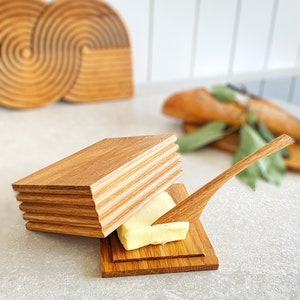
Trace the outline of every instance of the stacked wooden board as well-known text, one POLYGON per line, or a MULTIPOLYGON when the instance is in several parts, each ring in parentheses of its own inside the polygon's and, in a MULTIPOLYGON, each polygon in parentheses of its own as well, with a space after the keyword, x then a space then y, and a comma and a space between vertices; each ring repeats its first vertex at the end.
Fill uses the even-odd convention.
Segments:
POLYGON ((181 175, 182 169, 179 155, 177 151, 176 137, 170 133, 165 135, 157 135, 113 138, 105 139, 30 175, 14 183, 13 187, 17 193, 17 200, 21 201, 20 208, 24 213, 23 218, 28 221, 26 225, 27 229, 42 231, 103 238, 107 236, 123 223, 136 211, 155 195, 165 190, 181 175))

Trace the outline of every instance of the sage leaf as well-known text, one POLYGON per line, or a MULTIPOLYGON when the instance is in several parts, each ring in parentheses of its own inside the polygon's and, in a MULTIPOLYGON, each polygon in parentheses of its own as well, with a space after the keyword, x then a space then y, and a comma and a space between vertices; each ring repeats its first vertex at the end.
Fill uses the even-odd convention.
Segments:
MULTIPOLYGON (((278 185, 281 181, 286 171, 286 166, 279 152, 273 154, 261 159, 243 171, 238 174, 237 177, 247 184, 253 189, 255 188, 256 181, 260 178, 264 179, 270 182, 278 185)), ((240 134, 240 142, 237 150, 234 156, 234 163, 257 150, 266 144, 265 140, 261 136, 254 128, 247 124, 245 124, 241 127, 240 134)))
POLYGON ((247 119, 248 124, 253 125, 255 125, 258 121, 259 120, 258 116, 256 112, 251 110, 248 114, 247 119))
POLYGON ((211 95, 222 102, 235 102, 236 100, 236 96, 234 91, 228 87, 223 85, 215 85, 217 86, 213 86, 211 90, 211 95))
MULTIPOLYGON (((256 182, 260 177, 260 172, 259 168, 256 164, 252 164, 247 168, 239 173, 237 176, 239 179, 249 186, 250 186, 254 191, 256 186, 256 182)), ((239 150, 234 154, 233 163, 235 163, 239 161, 245 157, 243 151, 239 150)))
MULTIPOLYGON (((275 137, 269 129, 265 126, 263 122, 259 122, 258 121, 257 126, 258 131, 264 139, 268 142, 274 139, 275 137)), ((292 155, 291 154, 290 152, 287 148, 283 148, 285 149, 280 150, 280 154, 281 153, 283 157, 288 158, 292 155)))
POLYGON ((188 133, 181 137, 177 139, 177 143, 179 147, 179 151, 183 153, 193 151, 205 146, 209 144, 214 141, 218 140, 224 136, 226 132, 225 129, 227 125, 225 121, 214 121, 208 123, 200 128, 192 132, 188 133))

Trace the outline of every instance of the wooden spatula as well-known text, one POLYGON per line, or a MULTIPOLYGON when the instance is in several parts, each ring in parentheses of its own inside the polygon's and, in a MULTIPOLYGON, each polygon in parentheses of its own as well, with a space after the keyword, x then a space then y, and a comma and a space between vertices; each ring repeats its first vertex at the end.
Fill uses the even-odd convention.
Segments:
POLYGON ((282 149, 294 143, 294 139, 285 134, 283 134, 248 156, 238 162, 223 172, 191 195, 182 201, 169 211, 153 223, 157 224, 178 221, 187 221, 192 222, 198 220, 205 207, 211 198, 219 188, 223 186, 227 181, 239 173, 258 160, 282 149))

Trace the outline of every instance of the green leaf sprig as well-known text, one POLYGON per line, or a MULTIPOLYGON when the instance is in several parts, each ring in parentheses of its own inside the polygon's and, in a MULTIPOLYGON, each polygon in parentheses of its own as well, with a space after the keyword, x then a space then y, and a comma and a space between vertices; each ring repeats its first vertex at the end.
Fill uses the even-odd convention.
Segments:
POLYGON ((176 141, 179 147, 179 151, 183 153, 194 151, 203 147, 225 136, 225 129, 227 126, 226 122, 222 121, 213 121, 215 122, 210 122, 200 128, 185 135, 176 141))
POLYGON ((213 86, 211 90, 211 95, 220 101, 223 102, 229 103, 230 102, 235 102, 236 100, 236 95, 234 91, 228 87, 223 85, 215 85, 217 86, 213 86))
MULTIPOLYGON (((243 171, 238 174, 237 177, 250 186, 254 191, 255 189, 257 180, 261 178, 274 184, 279 185, 286 171, 286 166, 279 151, 278 152, 264 158, 253 164, 243 171)), ((257 150, 266 144, 266 142, 260 134, 251 125, 247 124, 243 124, 240 129, 240 140, 238 148, 234 155, 233 159, 233 163, 235 163, 257 150)))
MULTIPOLYGON (((222 138, 226 135, 234 131, 238 130, 240 139, 238 147, 233 157, 233 163, 235 163, 252 153, 263 146, 268 142, 275 138, 275 137, 263 123, 259 119, 256 113, 250 110, 248 104, 246 107, 244 122, 237 128, 229 127, 227 123, 223 121, 217 121, 209 122, 200 128, 192 132, 186 134, 177 140, 180 152, 184 153, 197 150, 209 144, 222 138)), ((238 174, 237 177, 254 190, 259 179, 262 179, 274 184, 279 185, 286 171, 286 166, 282 157, 289 157, 289 152, 286 148, 282 150, 265 158, 264 158, 248 167, 248 168, 238 174)), ((228 103, 237 101, 235 93, 233 90, 226 86, 217 85, 212 88, 211 93, 219 101, 228 103)))

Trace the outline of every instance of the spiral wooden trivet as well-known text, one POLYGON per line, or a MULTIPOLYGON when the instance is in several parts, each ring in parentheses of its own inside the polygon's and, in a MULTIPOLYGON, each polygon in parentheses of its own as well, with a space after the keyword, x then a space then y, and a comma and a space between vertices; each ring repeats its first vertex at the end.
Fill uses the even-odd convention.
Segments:
POLYGON ((109 5, 102 1, 94 0, 61 0, 48 4, 41 0, 0 0, 0 104, 13 108, 30 108, 42 106, 56 101, 62 98, 72 102, 82 102, 131 97, 133 92, 131 56, 130 42, 126 28, 119 16, 109 5))

